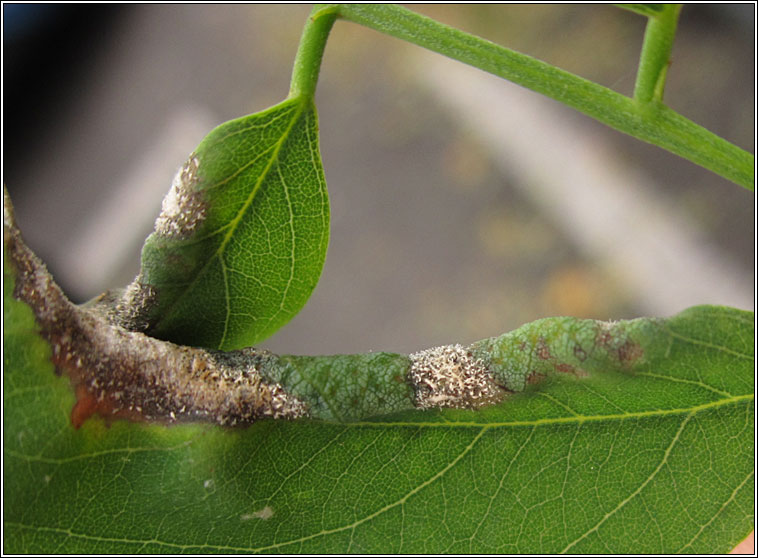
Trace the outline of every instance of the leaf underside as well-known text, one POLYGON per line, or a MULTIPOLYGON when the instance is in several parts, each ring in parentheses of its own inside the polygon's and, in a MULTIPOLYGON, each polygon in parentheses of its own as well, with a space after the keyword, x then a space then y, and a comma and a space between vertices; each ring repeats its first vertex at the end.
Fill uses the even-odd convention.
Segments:
POLYGON ((413 411, 344 424, 309 420, 260 422, 243 430, 194 425, 169 426, 90 420, 78 431, 71 427, 68 416, 74 399, 67 379, 54 376, 48 348, 37 335, 29 308, 9 297, 12 281, 6 277, 4 352, 4 551, 14 553, 443 553, 702 553, 727 552, 749 533, 753 522, 753 313, 718 307, 699 307, 661 322, 661 337, 647 356, 649 365, 633 374, 612 371, 583 378, 557 376, 509 397, 502 404, 478 410, 413 411))
POLYGON ((303 307, 316 285, 325 260, 329 230, 329 204, 318 145, 318 126, 316 110, 311 100, 295 98, 283 102, 265 111, 227 122, 215 129, 204 139, 190 158, 196 165, 193 176, 197 179, 188 187, 197 211, 203 214, 189 234, 169 235, 157 231, 148 238, 143 249, 140 282, 156 293, 147 334, 186 345, 226 350, 250 346, 269 336, 290 320, 303 307))

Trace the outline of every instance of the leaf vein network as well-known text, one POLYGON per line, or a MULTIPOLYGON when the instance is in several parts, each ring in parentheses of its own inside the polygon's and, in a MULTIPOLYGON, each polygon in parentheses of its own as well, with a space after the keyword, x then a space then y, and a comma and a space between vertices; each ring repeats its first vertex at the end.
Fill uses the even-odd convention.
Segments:
POLYGON ((583 540, 592 533, 596 532, 607 520, 618 512, 629 502, 641 493, 644 488, 653 480, 668 461, 671 452, 678 441, 685 427, 694 415, 694 411, 685 417, 662 456, 661 460, 655 468, 641 484, 625 498, 618 503, 613 509, 609 511, 591 528, 575 539, 560 551, 561 555, 567 553, 570 549, 583 540))
POLYGON ((453 459, 444 467, 428 479, 409 491, 401 498, 392 503, 388 504, 383 507, 348 525, 326 530, 299 538, 249 550, 253 552, 261 552, 278 548, 292 544, 302 543, 318 537, 353 529, 396 507, 404 505, 409 498, 439 479, 451 469, 465 456, 470 452, 488 429, 486 428, 481 428, 468 445, 453 459))
POLYGON ((696 534, 684 545, 676 553, 684 553, 686 548, 690 547, 695 540, 700 536, 703 531, 721 515, 726 507, 735 499, 737 494, 754 475, 754 470, 748 473, 748 474, 732 492, 716 513, 705 523, 700 528, 696 534))
POLYGON ((730 354, 738 358, 746 359, 751 361, 754 359, 754 355, 740 352, 721 345, 717 345, 706 341, 689 337, 671 330, 670 328, 664 327, 663 329, 671 336, 684 342, 709 348, 730 354))

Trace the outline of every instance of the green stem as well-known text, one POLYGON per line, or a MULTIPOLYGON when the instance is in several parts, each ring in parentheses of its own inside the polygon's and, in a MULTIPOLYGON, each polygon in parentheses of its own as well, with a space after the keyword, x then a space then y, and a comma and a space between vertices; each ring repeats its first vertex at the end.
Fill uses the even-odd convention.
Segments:
POLYGON ((315 6, 311 12, 302 33, 293 68, 289 98, 301 97, 310 99, 314 97, 324 50, 331 29, 337 16, 336 8, 327 6, 315 6))
POLYGON ((634 92, 634 99, 639 102, 646 103, 654 100, 662 101, 665 79, 678 20, 682 5, 666 5, 661 12, 648 18, 634 92))
POLYGON ((658 103, 641 103, 633 99, 533 58, 455 29, 399 6, 370 4, 341 4, 336 7, 339 17, 415 44, 509 80, 565 104, 618 130, 670 151, 710 170, 748 189, 753 191, 754 169, 754 156, 658 103))

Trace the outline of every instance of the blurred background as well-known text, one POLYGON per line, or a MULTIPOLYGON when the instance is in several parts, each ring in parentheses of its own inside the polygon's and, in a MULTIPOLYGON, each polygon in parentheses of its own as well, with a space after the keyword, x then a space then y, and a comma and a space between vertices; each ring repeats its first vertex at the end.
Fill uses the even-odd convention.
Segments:
MULTIPOLYGON (((665 151, 629 138, 539 95, 408 44, 346 22, 337 22, 329 39, 317 95, 321 126, 321 149, 331 200, 332 223, 330 248, 322 278, 305 310, 263 346, 279 352, 311 354, 381 350, 408 352, 448 342, 470 343, 542 317, 560 314, 602 319, 671 314, 697 303, 718 303, 754 309, 755 195, 665 151)), ((301 29, 311 7, 302 5, 136 5, 3 4, 3 174, 24 236, 75 302, 83 302, 109 288, 128 284, 138 272, 140 246, 151 229, 174 173, 206 133, 220 122, 267 108, 285 98, 301 29)), ((628 95, 632 92, 645 22, 644 17, 605 5, 466 5, 413 5, 414 10, 558 66, 628 95)), ((755 4, 696 4, 683 8, 666 89, 667 105, 754 154, 755 122, 755 4)))

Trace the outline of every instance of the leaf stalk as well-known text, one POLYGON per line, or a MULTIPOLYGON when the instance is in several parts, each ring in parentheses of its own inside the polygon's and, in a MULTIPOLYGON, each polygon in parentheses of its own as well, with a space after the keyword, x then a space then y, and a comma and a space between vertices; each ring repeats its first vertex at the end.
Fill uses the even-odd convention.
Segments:
POLYGON ((666 5, 663 10, 655 15, 649 16, 644 37, 634 92, 634 99, 642 104, 653 101, 662 101, 667 70, 670 63, 670 56, 679 16, 682 7, 679 3, 675 5, 666 5))
POLYGON ((687 119, 658 102, 640 102, 641 98, 661 101, 669 55, 680 7, 674 6, 663 11, 648 28, 644 44, 638 86, 639 94, 631 98, 531 57, 461 31, 396 5, 358 4, 333 4, 314 7, 314 14, 327 13, 417 45, 501 77, 567 105, 617 130, 670 151, 750 190, 754 190, 754 155, 687 119))
POLYGON ((329 34, 337 16, 336 6, 321 6, 317 5, 312 10, 304 27, 294 64, 289 95, 289 99, 300 97, 310 100, 314 97, 324 51, 329 34))

